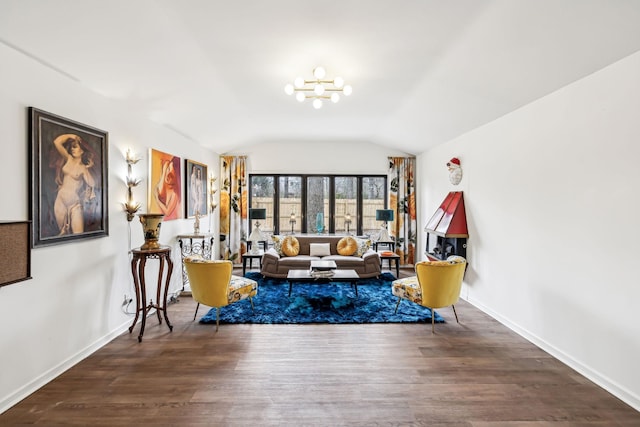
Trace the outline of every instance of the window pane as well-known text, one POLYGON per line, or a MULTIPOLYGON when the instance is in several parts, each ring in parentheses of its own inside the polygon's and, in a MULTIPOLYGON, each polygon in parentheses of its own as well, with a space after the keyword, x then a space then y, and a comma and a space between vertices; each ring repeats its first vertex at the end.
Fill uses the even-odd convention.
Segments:
MULTIPOLYGON (((275 191, 274 180, 274 176, 251 176, 251 204, 250 208, 266 208, 266 219, 261 221, 260 222, 260 230, 266 235, 273 233, 274 228, 273 227, 274 222, 273 219, 274 211, 273 206, 275 191)), ((255 223, 253 224, 249 224, 249 229, 252 230, 255 223)))
POLYGON ((376 210, 385 208, 385 203, 384 199, 385 195, 385 177, 363 177, 362 193, 363 201, 363 210, 362 214, 363 222, 363 234, 377 237, 381 224, 375 220, 375 214, 376 210))
POLYGON ((302 178, 299 176, 281 176, 279 179, 279 193, 280 197, 279 202, 279 233, 289 232, 300 233, 302 226, 302 220, 301 216, 302 210, 302 202, 301 198, 302 186, 302 178), (292 217, 295 222, 292 225, 292 217))
MULTIPOLYGON (((385 176, 337 176, 333 175, 321 176, 272 174, 274 175, 250 175, 250 208, 263 208, 267 210, 267 219, 260 222, 264 234, 275 233, 283 234, 292 233, 318 233, 318 214, 320 214, 320 229, 322 233, 333 232, 340 234, 348 233, 376 237, 382 224, 375 220, 375 210, 385 208, 385 176), (347 213, 352 221, 346 226, 347 213), (296 221, 292 223, 292 214, 296 221)), ((247 234, 255 227, 255 222, 251 220, 247 234)))
POLYGON ((355 233, 357 225, 356 219, 358 214, 357 207, 357 177, 335 177, 335 232, 339 234, 347 233, 347 225, 350 232, 355 233), (346 221, 348 217, 348 223, 346 221))
POLYGON ((329 208, 329 177, 307 177, 307 193, 306 208, 307 212, 306 223, 308 233, 322 233, 327 231, 329 208))

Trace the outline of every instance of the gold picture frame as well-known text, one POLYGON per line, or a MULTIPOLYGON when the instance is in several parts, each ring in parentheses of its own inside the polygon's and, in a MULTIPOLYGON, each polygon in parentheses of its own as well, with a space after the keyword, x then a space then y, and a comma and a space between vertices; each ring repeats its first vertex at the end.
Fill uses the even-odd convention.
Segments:
POLYGON ((32 242, 33 247, 67 243, 83 239, 103 237, 108 235, 108 132, 32 107, 29 107, 30 169, 30 211, 33 229, 32 242))

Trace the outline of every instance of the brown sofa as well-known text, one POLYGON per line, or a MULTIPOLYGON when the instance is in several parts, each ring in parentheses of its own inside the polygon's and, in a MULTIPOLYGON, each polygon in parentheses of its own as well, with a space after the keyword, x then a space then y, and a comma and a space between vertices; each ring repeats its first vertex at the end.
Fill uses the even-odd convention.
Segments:
POLYGON ((380 259, 378 254, 369 247, 360 257, 356 254, 348 256, 338 254, 337 247, 338 243, 343 236, 317 235, 296 235, 300 249, 298 255, 294 256, 287 256, 283 254, 279 254, 275 248, 269 248, 264 254, 262 261, 261 273, 264 277, 281 278, 286 278, 290 269, 310 269, 310 262, 313 260, 333 260, 339 269, 352 269, 356 271, 361 278, 365 278, 378 277, 381 273, 380 259), (330 255, 320 256, 312 256, 310 252, 312 243, 329 243, 330 255))

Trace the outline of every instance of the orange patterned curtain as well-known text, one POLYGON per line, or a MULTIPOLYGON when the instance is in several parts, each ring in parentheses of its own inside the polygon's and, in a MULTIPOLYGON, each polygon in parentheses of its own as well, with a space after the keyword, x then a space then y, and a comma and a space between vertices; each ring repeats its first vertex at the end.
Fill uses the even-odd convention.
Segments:
POLYGON ((241 255, 244 250, 244 243, 246 239, 247 220, 248 216, 247 200, 248 194, 247 188, 248 182, 246 170, 246 156, 221 156, 220 222, 220 231, 221 245, 220 258, 230 260, 237 264, 241 263, 241 255))
POLYGON ((389 209, 394 210, 394 221, 390 223, 389 233, 395 237, 396 243, 396 252, 400 257, 400 264, 407 265, 412 265, 415 261, 415 252, 417 236, 416 207, 415 182, 415 158, 397 157, 389 157, 388 183, 389 205, 389 209))

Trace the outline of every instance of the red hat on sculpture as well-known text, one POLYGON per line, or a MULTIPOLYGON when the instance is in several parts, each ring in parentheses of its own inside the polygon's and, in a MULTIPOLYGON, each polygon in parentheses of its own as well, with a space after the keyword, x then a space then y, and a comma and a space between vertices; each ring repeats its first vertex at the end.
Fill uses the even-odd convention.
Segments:
POLYGON ((447 163, 447 166, 455 166, 460 167, 460 160, 458 158, 454 157, 447 163))

